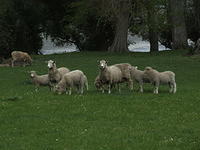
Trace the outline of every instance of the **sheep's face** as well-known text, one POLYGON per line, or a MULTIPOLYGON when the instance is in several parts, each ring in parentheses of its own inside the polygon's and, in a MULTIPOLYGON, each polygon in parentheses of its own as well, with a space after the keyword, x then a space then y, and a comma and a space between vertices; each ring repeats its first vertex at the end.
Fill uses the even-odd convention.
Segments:
POLYGON ((48 63, 48 65, 47 65, 49 69, 51 69, 56 65, 55 62, 56 61, 49 60, 48 63))
POLYGON ((151 74, 153 69, 150 67, 146 67, 144 71, 144 75, 146 76, 150 74, 151 74))
POLYGON ((149 71, 153 69, 151 67, 147 67, 146 66, 145 71, 149 71))
POLYGON ((54 89, 54 92, 58 93, 59 95, 65 92, 65 88, 61 86, 57 85, 56 85, 54 89))
POLYGON ((100 69, 105 69, 107 66, 107 61, 103 60, 101 60, 99 64, 100 69))
POLYGON ((33 78, 35 77, 36 73, 35 71, 31 71, 30 73, 30 77, 33 78))

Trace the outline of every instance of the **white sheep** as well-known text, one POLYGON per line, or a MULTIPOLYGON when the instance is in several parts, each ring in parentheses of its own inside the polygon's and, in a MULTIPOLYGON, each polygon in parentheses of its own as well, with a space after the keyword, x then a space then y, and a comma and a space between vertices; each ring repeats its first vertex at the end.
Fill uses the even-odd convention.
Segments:
POLYGON ((14 67, 15 63, 17 63, 24 66, 25 67, 27 65, 31 65, 32 63, 32 59, 28 53, 19 51, 14 51, 11 53, 12 59, 12 67, 14 67))
POLYGON ((138 69, 137 65, 136 67, 132 66, 131 68, 130 66, 130 71, 132 79, 139 83, 140 88, 140 92, 144 93, 143 92, 143 84, 146 83, 150 83, 149 79, 147 77, 144 73, 144 71, 138 70, 138 69))
POLYGON ((176 86, 175 77, 175 73, 171 71, 159 72, 157 70, 153 69, 150 67, 146 67, 144 73, 150 81, 155 87, 153 93, 158 94, 159 85, 162 84, 168 84, 170 88, 169 92, 172 93, 176 93, 176 86))
POLYGON ((48 62, 48 75, 50 86, 50 90, 52 90, 55 84, 56 84, 61 80, 64 75, 70 71, 68 68, 64 67, 58 68, 57 70, 56 63, 57 62, 50 60, 48 62))
POLYGON ((88 91, 88 82, 87 78, 82 71, 78 70, 75 70, 65 74, 60 82, 55 86, 55 90, 53 90, 59 94, 63 94, 61 93, 67 92, 65 93, 71 95, 73 87, 74 88, 76 88, 79 93, 83 94, 84 88, 85 87, 88 91))
POLYGON ((32 83, 38 87, 39 86, 49 86, 49 83, 48 74, 42 75, 36 75, 38 74, 34 71, 30 71, 29 74, 30 72, 30 78, 31 76, 32 83))
POLYGON ((117 67, 121 70, 122 74, 122 82, 127 82, 130 89, 132 90, 133 88, 133 81, 131 77, 130 71, 131 65, 128 63, 122 63, 118 64, 115 64, 113 65, 117 67))
MULTIPOLYGON (((110 95, 111 91, 111 87, 117 85, 119 91, 120 93, 120 87, 119 85, 122 81, 122 74, 121 70, 117 67, 113 65, 111 66, 107 66, 107 62, 105 60, 101 60, 99 65, 100 69, 99 77, 101 82, 104 84, 108 84, 108 92, 110 95)), ((104 92, 104 91, 105 90, 101 91, 104 92)))

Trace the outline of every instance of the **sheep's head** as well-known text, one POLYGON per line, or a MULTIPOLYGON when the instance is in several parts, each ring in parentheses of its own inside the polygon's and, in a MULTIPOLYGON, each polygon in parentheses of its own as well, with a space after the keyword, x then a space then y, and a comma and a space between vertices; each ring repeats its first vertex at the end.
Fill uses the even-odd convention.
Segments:
POLYGON ((152 67, 147 67, 146 66, 145 71, 149 71, 152 70, 152 67))
POLYGON ((54 92, 59 94, 59 95, 65 92, 65 87, 64 87, 60 85, 56 85, 54 88, 54 92))
POLYGON ((103 60, 102 59, 99 63, 100 70, 101 69, 105 69, 107 66, 107 61, 103 60))
POLYGON ((34 71, 30 71, 30 77, 33 78, 36 76, 36 72, 34 71))
POLYGON ((50 59, 47 63, 49 64, 47 65, 49 69, 51 69, 55 67, 56 67, 56 62, 51 60, 50 59))

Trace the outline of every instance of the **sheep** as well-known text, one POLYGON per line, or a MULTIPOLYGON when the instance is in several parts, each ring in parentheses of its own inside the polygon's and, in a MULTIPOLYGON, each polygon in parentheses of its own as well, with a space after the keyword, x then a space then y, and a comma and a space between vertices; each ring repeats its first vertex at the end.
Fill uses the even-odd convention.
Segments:
MULTIPOLYGON (((108 85, 109 84, 104 83, 100 80, 100 76, 99 75, 95 78, 94 85, 95 86, 97 90, 102 91, 103 94, 106 89, 107 91, 108 85)), ((111 88, 115 87, 112 83, 111 88)))
POLYGON ((144 75, 144 71, 138 70, 138 68, 136 65, 135 67, 133 66, 130 67, 131 78, 137 82, 139 83, 140 88, 140 92, 143 93, 143 83, 150 83, 149 78, 148 80, 147 76, 144 75))
POLYGON ((105 84, 100 80, 100 76, 98 75, 95 79, 94 84, 97 90, 101 90, 99 91, 105 92, 103 91, 107 88, 105 86, 107 85, 105 84))
POLYGON ((59 94, 63 94, 61 93, 67 92, 65 93, 71 95, 73 87, 74 88, 76 88, 78 93, 79 91, 82 95, 84 90, 84 85, 87 90, 88 90, 88 82, 87 78, 82 71, 78 70, 75 70, 65 74, 62 79, 55 87, 54 91, 58 93, 59 94))
POLYGON ((115 64, 114 66, 118 67, 120 69, 122 73, 122 82, 127 82, 130 89, 133 90, 133 79, 132 81, 130 71, 131 65, 128 63, 121 63, 119 64, 115 64))
POLYGON ((171 71, 159 72, 156 70, 150 67, 146 67, 144 71, 144 73, 150 81, 150 82, 155 85, 153 86, 155 87, 153 93, 158 94, 159 85, 162 84, 168 84, 170 88, 169 92, 172 93, 176 93, 176 86, 175 77, 175 73, 171 71))
POLYGON ((0 67, 10 67, 10 65, 8 64, 0 64, 0 67))
MULTIPOLYGON (((111 66, 107 66, 107 62, 105 60, 101 60, 99 63, 101 64, 99 64, 100 70, 99 77, 101 82, 104 84, 108 84, 108 92, 110 95, 111 91, 111 87, 117 85, 119 91, 120 93, 120 87, 119 85, 122 81, 122 74, 121 70, 117 67, 113 65, 111 66)), ((104 90, 101 91, 104 92, 104 90)))
POLYGON ((15 63, 19 63, 17 64, 21 65, 25 67, 27 65, 31 65, 33 60, 32 59, 29 55, 28 53, 19 51, 14 51, 11 53, 12 59, 12 67, 14 67, 15 63))
POLYGON ((29 74, 30 72, 30 78, 31 76, 32 83, 38 87, 39 86, 49 86, 49 81, 48 74, 42 75, 36 75, 38 74, 34 71, 30 71, 29 74))
POLYGON ((50 87, 50 90, 52 90, 55 84, 56 84, 61 80, 64 75, 70 71, 68 68, 64 67, 58 68, 57 70, 56 63, 57 62, 50 60, 48 62, 48 75, 50 87))

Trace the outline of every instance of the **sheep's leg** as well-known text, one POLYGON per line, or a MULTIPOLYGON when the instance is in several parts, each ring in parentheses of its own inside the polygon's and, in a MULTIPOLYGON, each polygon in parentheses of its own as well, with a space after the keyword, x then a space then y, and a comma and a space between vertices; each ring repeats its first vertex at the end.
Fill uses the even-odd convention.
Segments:
POLYGON ((14 66, 14 60, 12 60, 11 65, 13 68, 14 66))
POLYGON ((169 93, 171 93, 173 92, 173 84, 171 83, 169 83, 169 88, 170 86, 169 93))
POLYGON ((159 87, 157 85, 154 90, 154 94, 158 94, 158 91, 159 87))
POLYGON ((87 90, 88 91, 89 90, 88 83, 87 81, 85 84, 86 91, 87 90))
POLYGON ((133 90, 133 80, 130 79, 128 82, 130 90, 133 90))
POLYGON ((83 86, 81 85, 80 89, 80 93, 83 94, 83 86))
POLYGON ((121 93, 120 84, 119 83, 117 84, 119 93, 121 93))
POLYGON ((70 86, 69 90, 69 94, 70 96, 72 92, 72 88, 70 86))
POLYGON ((103 94, 105 92, 103 88, 102 91, 103 94))
POLYGON ((176 93, 177 87, 176 86, 176 82, 174 82, 173 85, 173 93, 176 93))
POLYGON ((109 82, 108 87, 108 94, 112 93, 111 92, 111 84, 109 82))
POLYGON ((140 92, 143 93, 143 83, 142 82, 139 84, 140 88, 140 92))
POLYGON ((155 82, 154 94, 158 94, 159 84, 159 82, 155 82))

